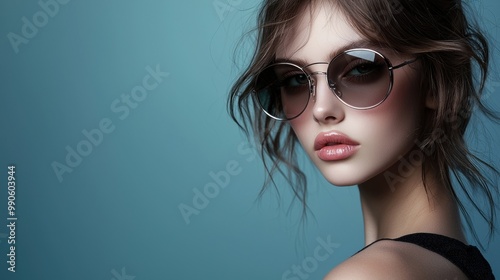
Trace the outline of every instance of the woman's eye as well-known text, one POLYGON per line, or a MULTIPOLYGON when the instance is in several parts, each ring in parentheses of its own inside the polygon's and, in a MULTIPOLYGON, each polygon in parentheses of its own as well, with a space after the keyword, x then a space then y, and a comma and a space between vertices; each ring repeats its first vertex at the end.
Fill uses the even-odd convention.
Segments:
POLYGON ((377 70, 379 66, 377 64, 371 63, 364 63, 359 65, 358 65, 353 68, 348 72, 347 72, 346 76, 357 76, 366 75, 371 73, 377 70))
POLYGON ((304 74, 299 74, 295 75, 289 76, 282 80, 282 86, 291 87, 302 86, 308 84, 308 80, 306 75, 304 74))

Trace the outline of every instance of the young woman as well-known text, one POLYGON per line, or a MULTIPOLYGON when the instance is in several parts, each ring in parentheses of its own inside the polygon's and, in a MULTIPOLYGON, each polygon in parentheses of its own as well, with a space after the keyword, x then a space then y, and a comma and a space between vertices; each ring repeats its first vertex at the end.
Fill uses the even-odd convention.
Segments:
POLYGON ((285 175, 306 209, 306 179, 297 165, 294 151, 298 142, 329 182, 337 186, 358 185, 364 220, 366 247, 333 269, 324 279, 494 279, 489 265, 476 247, 468 245, 462 229, 459 207, 467 219, 471 219, 455 191, 463 191, 493 229, 496 188, 480 170, 488 170, 495 174, 495 169, 470 153, 464 141, 464 135, 473 107, 495 117, 482 103, 481 96, 488 69, 488 46, 484 37, 468 20, 460 0, 311 0, 307 1, 269 0, 264 3, 259 18, 258 41, 253 59, 245 72, 233 87, 229 100, 231 116, 248 132, 252 129, 259 141, 270 176, 277 172, 285 175), (489 207, 484 209, 477 206, 471 191, 484 193, 489 207))

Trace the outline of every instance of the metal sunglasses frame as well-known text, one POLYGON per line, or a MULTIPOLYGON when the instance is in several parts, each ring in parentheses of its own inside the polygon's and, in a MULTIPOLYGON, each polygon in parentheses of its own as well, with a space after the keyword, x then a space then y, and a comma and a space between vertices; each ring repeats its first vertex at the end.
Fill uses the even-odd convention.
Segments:
MULTIPOLYGON (((406 66, 418 60, 418 57, 405 61, 400 64, 393 66, 389 59, 379 52, 368 48, 352 48, 344 51, 335 56, 328 62, 317 62, 309 64, 303 67, 290 62, 284 62, 274 63, 262 69, 257 76, 256 82, 258 80, 258 76, 267 69, 279 65, 287 65, 292 66, 304 73, 308 80, 309 88, 309 95, 306 104, 300 113, 291 118, 281 118, 274 116, 267 112, 257 96, 256 97, 259 104, 264 113, 275 120, 282 121, 287 121, 292 120, 300 116, 306 109, 312 96, 314 98, 316 94, 314 79, 312 79, 312 75, 325 75, 330 89, 340 102, 341 101, 344 105, 357 110, 366 110, 374 108, 383 103, 388 97, 393 87, 393 81, 394 77, 393 70, 406 66), (376 104, 366 107, 359 107, 351 105, 342 100, 340 96, 342 93, 337 91, 335 84, 331 84, 328 80, 328 72, 321 71, 316 71, 309 74, 304 70, 307 68, 314 65, 328 65, 327 70, 330 68, 330 64, 341 56, 354 51, 364 51, 371 52, 381 57, 387 65, 389 72, 389 86, 387 92, 382 100, 376 104)), ((258 95, 257 94, 254 88, 254 95, 258 95)))

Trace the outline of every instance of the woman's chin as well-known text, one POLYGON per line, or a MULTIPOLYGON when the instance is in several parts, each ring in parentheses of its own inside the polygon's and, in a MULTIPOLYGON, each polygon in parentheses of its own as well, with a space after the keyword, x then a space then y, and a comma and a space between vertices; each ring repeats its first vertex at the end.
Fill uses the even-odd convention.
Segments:
POLYGON ((366 176, 362 176, 362 174, 358 173, 351 176, 346 176, 346 174, 340 175, 336 174, 338 175, 326 174, 322 173, 322 174, 327 181, 331 184, 338 187, 343 187, 356 186, 364 183, 374 178, 373 174, 371 176, 367 174, 366 176))
POLYGON ((359 178, 331 178, 325 177, 326 180, 331 184, 338 187, 346 187, 355 186, 363 182, 357 179, 359 178))

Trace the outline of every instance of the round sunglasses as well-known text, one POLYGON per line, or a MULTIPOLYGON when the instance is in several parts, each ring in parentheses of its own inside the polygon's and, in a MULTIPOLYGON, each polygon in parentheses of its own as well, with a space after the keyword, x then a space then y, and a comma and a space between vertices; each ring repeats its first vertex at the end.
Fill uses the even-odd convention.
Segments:
POLYGON ((344 51, 333 58, 330 62, 317 62, 301 67, 295 64, 287 62, 274 63, 263 69, 256 77, 254 81, 253 91, 263 111, 269 116, 277 120, 291 120, 299 116, 306 108, 311 97, 315 95, 315 84, 311 76, 321 74, 326 76, 329 87, 340 101, 347 106, 356 109, 362 110, 374 108, 386 100, 390 93, 393 85, 393 70, 415 62, 417 58, 406 61, 393 67, 391 62, 379 52, 369 49, 357 48, 344 51), (327 72, 314 72, 309 74, 304 70, 311 65, 328 64, 327 72))

